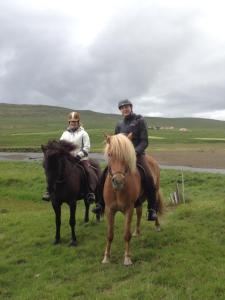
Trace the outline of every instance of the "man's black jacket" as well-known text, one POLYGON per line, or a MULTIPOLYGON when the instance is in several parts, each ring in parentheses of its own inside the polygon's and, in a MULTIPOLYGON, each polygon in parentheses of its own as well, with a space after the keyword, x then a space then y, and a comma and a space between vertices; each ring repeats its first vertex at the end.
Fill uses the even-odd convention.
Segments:
POLYGON ((147 148, 148 144, 148 132, 146 123, 144 119, 141 115, 137 115, 133 113, 132 112, 129 116, 124 118, 124 119, 117 123, 115 130, 115 134, 122 133, 126 134, 127 136, 131 131, 132 133, 132 141, 137 155, 140 155, 146 153, 143 151, 147 148))

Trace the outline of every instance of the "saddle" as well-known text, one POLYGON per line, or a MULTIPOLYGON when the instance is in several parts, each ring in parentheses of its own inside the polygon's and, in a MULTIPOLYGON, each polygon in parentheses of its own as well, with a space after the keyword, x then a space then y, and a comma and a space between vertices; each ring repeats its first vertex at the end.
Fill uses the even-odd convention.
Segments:
POLYGON ((83 167, 81 163, 78 163, 77 165, 82 171, 83 177, 84 175, 84 180, 86 185, 87 191, 90 187, 91 191, 93 191, 95 190, 99 180, 100 175, 100 170, 96 164, 96 162, 95 162, 90 159, 88 168, 83 167))

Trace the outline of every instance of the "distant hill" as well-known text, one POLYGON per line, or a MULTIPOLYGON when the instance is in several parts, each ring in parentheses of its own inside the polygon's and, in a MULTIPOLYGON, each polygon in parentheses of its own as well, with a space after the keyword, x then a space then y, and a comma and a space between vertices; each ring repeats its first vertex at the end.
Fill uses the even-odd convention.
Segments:
MULTIPOLYGON (((0 129, 13 127, 22 128, 37 127, 43 130, 47 127, 47 130, 55 130, 60 128, 64 128, 67 121, 67 116, 71 109, 44 105, 21 105, 0 103, 0 129)), ((191 129, 220 129, 225 128, 225 121, 221 121, 209 119, 195 118, 169 118, 149 117, 145 117, 147 122, 148 126, 174 126, 175 128, 179 128, 183 127, 191 129)), ((88 110, 81 110, 80 112, 82 121, 84 124, 86 129, 114 129, 116 122, 122 117, 118 114, 108 114, 96 112, 88 110)))

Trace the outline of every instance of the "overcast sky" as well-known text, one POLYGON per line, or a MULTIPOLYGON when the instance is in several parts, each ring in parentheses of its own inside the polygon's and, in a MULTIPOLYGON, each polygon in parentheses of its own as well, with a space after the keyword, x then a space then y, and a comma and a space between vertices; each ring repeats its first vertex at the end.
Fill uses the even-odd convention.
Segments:
POLYGON ((135 112, 150 116, 177 117, 201 117, 225 120, 225 16, 225 1, 159 0, 57 0, 0 0, 0 103, 35 104, 42 104, 66 107, 75 110, 85 109, 108 113, 118 113, 117 104, 120 99, 128 98, 133 102, 135 112))

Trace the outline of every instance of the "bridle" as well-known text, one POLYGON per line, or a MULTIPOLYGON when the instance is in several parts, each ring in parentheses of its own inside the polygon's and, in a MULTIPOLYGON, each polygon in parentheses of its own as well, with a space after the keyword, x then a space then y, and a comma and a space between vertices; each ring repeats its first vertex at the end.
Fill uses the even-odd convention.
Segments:
MULTIPOLYGON (((126 167, 124 172, 122 171, 120 171, 112 172, 111 166, 109 164, 108 166, 108 171, 111 178, 113 178, 117 175, 122 175, 122 177, 124 177, 129 173, 129 169, 130 168, 126 167)), ((110 162, 111 155, 110 151, 109 153, 108 151, 108 156, 110 162)))
POLYGON ((125 178, 126 176, 129 172, 129 168, 127 166, 124 172, 122 171, 120 171, 112 172, 111 166, 109 166, 108 169, 109 174, 112 179, 116 177, 118 175, 120 175, 125 178))
MULTIPOLYGON (((121 164, 122 163, 121 160, 119 164, 114 166, 115 170, 113 172, 112 168, 113 164, 112 157, 112 155, 110 151, 109 150, 107 154, 108 158, 108 175, 111 181, 113 189, 116 190, 120 191, 124 188, 126 176, 130 174, 130 168, 126 165, 122 167, 121 164)), ((119 163, 119 160, 118 161, 119 163)))

